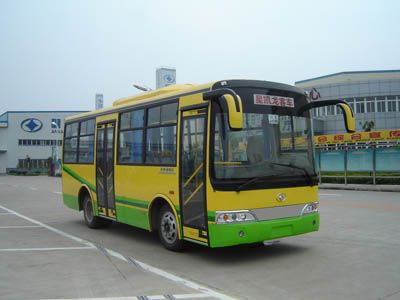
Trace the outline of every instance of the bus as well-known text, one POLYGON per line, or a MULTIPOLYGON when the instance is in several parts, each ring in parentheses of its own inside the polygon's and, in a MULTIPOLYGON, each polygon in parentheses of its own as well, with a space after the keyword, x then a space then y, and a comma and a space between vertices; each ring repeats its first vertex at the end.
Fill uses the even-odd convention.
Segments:
POLYGON ((111 107, 66 118, 63 141, 62 191, 64 204, 68 207, 83 212, 85 224, 91 228, 103 228, 116 221, 157 233, 161 242, 168 250, 181 250, 185 240, 213 248, 256 243, 317 231, 319 227, 318 198, 318 178, 315 170, 311 108, 334 105, 341 108, 347 132, 354 132, 355 123, 353 111, 344 100, 310 101, 305 91, 293 86, 268 81, 246 80, 224 80, 200 85, 172 85, 114 101, 111 107))

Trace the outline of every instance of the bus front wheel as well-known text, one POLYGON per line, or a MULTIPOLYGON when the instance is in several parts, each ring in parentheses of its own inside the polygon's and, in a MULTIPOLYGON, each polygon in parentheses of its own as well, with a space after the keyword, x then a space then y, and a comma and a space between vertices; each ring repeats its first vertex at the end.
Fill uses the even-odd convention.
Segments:
POLYGON ((91 199, 89 195, 86 195, 84 199, 83 206, 83 213, 85 222, 88 227, 94 229, 107 227, 107 226, 111 225, 112 221, 110 220, 101 218, 94 215, 93 205, 91 199))
POLYGON ((161 243, 169 250, 174 251, 178 251, 182 250, 183 246, 183 241, 179 237, 178 228, 178 224, 174 214, 168 205, 163 205, 159 212, 158 225, 158 232, 161 243))

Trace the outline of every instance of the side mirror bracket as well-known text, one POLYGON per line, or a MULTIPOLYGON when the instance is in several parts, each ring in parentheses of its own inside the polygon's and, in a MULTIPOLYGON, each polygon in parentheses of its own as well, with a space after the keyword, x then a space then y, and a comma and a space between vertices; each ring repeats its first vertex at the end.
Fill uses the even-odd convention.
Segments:
POLYGON ((228 117, 229 125, 230 129, 235 131, 243 129, 243 115, 242 102, 240 96, 235 93, 232 89, 224 88, 219 89, 206 92, 203 95, 203 100, 212 100, 220 101, 224 99, 227 105, 228 109, 228 117))
POLYGON ((338 105, 341 109, 343 113, 346 131, 350 133, 355 132, 355 125, 354 112, 346 101, 337 99, 339 100, 328 100, 312 101, 304 105, 297 110, 297 115, 301 115, 305 112, 313 108, 315 108, 333 105, 338 105))

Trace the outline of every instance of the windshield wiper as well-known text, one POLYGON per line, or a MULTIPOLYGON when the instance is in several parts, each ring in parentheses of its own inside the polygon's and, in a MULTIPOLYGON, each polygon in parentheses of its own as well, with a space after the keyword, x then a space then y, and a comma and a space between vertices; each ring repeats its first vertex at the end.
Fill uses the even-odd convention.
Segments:
POLYGON ((313 182, 312 178, 309 172, 308 172, 306 168, 291 164, 286 164, 271 162, 267 161, 269 164, 274 165, 280 166, 294 168, 292 169, 297 169, 303 171, 308 182, 311 187, 313 183, 313 182))
POLYGON ((237 192, 242 191, 244 187, 248 186, 248 185, 258 181, 258 180, 271 178, 272 177, 278 176, 280 174, 276 174, 272 175, 262 176, 253 177, 249 179, 245 182, 237 187, 235 190, 237 192))

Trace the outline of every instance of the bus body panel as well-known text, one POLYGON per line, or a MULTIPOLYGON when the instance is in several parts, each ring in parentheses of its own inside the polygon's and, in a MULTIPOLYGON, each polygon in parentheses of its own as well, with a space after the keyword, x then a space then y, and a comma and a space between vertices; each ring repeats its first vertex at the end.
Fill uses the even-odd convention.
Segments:
POLYGON ((151 201, 155 199, 159 193, 169 199, 175 207, 179 205, 178 197, 179 193, 178 182, 176 178, 177 171, 177 167, 143 166, 115 165, 115 176, 119 179, 115 181, 115 196, 117 212, 117 221, 146 229, 150 229, 149 222, 149 210, 151 201))
POLYGON ((65 205, 75 210, 79 210, 79 198, 78 200, 79 192, 82 187, 86 187, 88 190, 95 204, 96 198, 94 197, 96 189, 95 176, 94 172, 95 172, 93 165, 83 164, 63 164, 62 181, 62 186, 63 200, 65 205))
POLYGON ((272 207, 285 206, 314 202, 317 202, 318 198, 318 186, 294 187, 288 188, 253 190, 246 190, 238 192, 234 191, 214 191, 210 183, 207 190, 208 211, 213 212, 217 210, 231 210, 252 209, 272 207), (281 202, 277 200, 277 194, 286 194, 286 199, 281 202))
POLYGON ((210 247, 223 247, 244 244, 248 244, 292 236, 319 230, 319 213, 314 213, 309 215, 303 216, 280 219, 265 221, 230 224, 208 224, 209 231, 210 247))

